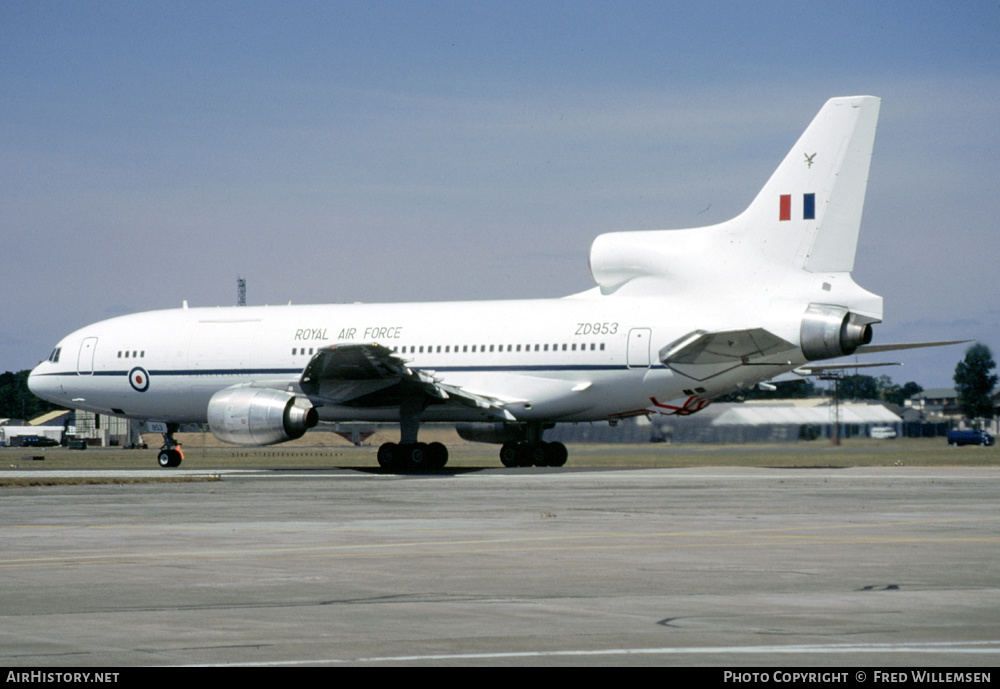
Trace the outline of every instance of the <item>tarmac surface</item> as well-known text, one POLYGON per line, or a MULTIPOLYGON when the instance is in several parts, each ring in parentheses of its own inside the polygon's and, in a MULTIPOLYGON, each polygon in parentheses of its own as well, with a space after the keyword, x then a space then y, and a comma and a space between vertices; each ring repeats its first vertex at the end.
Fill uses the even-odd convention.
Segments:
POLYGON ((179 475, 219 477, 207 482, 2 488, 0 520, 0 661, 9 666, 268 665, 460 665, 991 666, 1000 660, 1000 469, 887 467, 832 469, 695 468, 681 469, 508 469, 454 470, 428 476, 399 476, 344 469, 175 471, 179 475))

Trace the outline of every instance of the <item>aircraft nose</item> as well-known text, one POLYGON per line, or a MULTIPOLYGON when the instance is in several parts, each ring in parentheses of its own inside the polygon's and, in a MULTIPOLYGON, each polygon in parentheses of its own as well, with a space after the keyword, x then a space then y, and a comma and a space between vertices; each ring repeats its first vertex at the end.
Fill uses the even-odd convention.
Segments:
POLYGON ((59 385, 56 381, 54 376, 45 375, 44 369, 46 366, 47 362, 42 362, 29 373, 27 384, 31 393, 40 398, 51 402, 58 403, 57 395, 61 390, 59 385))

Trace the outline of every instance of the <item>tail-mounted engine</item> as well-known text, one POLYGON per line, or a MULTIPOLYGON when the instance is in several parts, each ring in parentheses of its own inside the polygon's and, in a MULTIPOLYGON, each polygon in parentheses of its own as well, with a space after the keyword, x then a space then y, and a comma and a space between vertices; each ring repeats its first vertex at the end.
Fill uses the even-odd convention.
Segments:
POLYGON ((873 338, 871 324, 877 320, 852 313, 843 307, 819 304, 811 304, 807 309, 801 323, 800 336, 800 343, 803 354, 810 361, 833 358, 852 354, 862 345, 869 344, 873 338))
POLYGON ((207 412, 210 429, 217 438, 228 443, 243 445, 269 445, 299 438, 318 423, 318 413, 309 400, 279 390, 249 387, 232 387, 220 391, 213 395, 209 402, 207 412))

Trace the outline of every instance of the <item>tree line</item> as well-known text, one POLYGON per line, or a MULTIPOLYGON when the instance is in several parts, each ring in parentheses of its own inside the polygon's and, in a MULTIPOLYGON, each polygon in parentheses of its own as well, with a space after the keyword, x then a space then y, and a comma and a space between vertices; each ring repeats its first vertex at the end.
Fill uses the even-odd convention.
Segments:
POLYGON ((31 370, 24 370, 16 373, 8 371, 0 374, 0 418, 31 419, 53 410, 62 408, 37 397, 30 392, 27 385, 27 380, 31 370))

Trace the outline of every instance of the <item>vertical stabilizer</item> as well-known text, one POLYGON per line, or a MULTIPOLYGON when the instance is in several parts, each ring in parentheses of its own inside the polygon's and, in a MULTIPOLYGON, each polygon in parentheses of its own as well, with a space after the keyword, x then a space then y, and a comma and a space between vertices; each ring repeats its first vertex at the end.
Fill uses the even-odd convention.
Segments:
POLYGON ((881 99, 871 96, 831 98, 823 107, 748 208, 735 222, 745 221, 752 228, 766 228, 772 258, 787 261, 810 272, 850 272, 853 267, 881 99))
POLYGON ((760 284, 779 284, 791 273, 850 273, 853 268, 881 99, 870 96, 839 97, 827 101, 747 209, 736 218, 708 227, 672 230, 606 233, 595 238, 590 257, 591 272, 604 294, 615 293, 628 284, 628 293, 660 293, 730 283, 735 278, 760 284))

